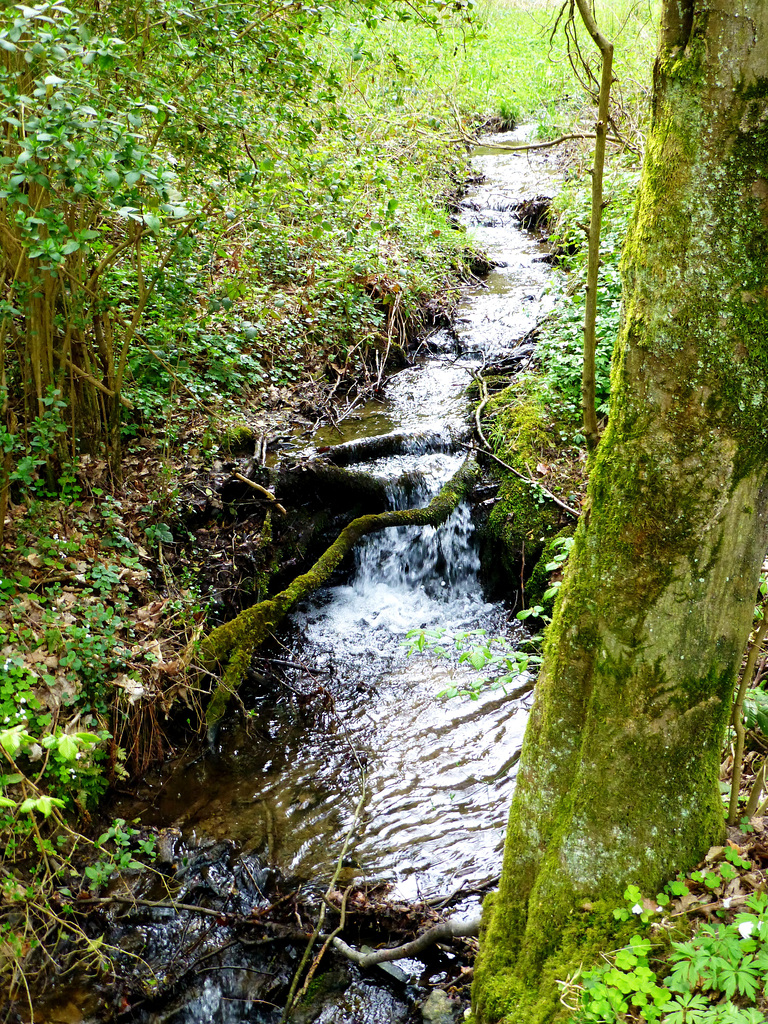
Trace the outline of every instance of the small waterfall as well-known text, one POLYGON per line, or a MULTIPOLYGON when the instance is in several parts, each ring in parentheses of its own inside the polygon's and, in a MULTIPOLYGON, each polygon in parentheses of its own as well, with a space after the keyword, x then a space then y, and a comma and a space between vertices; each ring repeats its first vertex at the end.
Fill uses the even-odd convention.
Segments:
MULTIPOLYGON (((376 631, 380 649, 391 646, 391 640, 400 641, 408 628, 440 626, 460 628, 491 607, 484 602, 479 577, 480 565, 468 506, 461 504, 441 527, 399 527, 370 535, 355 550, 355 570, 351 580, 315 597, 295 618, 305 641, 330 647, 338 654, 341 645, 363 642, 367 648, 371 645, 370 631, 376 631), (392 635, 388 638, 380 637, 381 630, 392 635)), ((388 488, 390 507, 397 509, 425 506, 461 464, 461 457, 438 455, 416 457, 416 464, 428 466, 414 484, 409 474, 409 486, 392 482, 388 488)), ((374 464, 375 474, 399 478, 407 456, 374 464)))

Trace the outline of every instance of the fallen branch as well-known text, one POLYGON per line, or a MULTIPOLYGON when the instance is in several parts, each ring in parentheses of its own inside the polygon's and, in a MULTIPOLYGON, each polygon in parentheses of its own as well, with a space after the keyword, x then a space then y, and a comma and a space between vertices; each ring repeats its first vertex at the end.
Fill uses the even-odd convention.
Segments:
POLYGON ((413 957, 435 943, 461 937, 477 936, 479 932, 480 917, 464 921, 445 921, 434 926, 413 940, 400 946, 380 949, 369 953, 363 953, 350 946, 337 936, 333 940, 334 948, 363 969, 378 964, 413 957))
POLYGON ((387 508, 387 480, 373 474, 351 469, 326 461, 314 460, 273 474, 270 483, 272 489, 289 499, 295 496, 303 503, 308 494, 328 507, 342 506, 346 508, 355 503, 364 502, 367 511, 379 511, 387 508))
POLYGON ((239 687, 255 650, 276 628, 279 623, 297 602, 326 583, 335 569, 363 536, 386 528, 413 525, 439 525, 454 511, 479 473, 476 461, 470 457, 425 508, 396 510, 361 516, 347 526, 307 573, 296 578, 287 588, 276 595, 241 612, 235 619, 216 628, 200 642, 198 657, 205 671, 224 670, 207 709, 206 720, 209 729, 215 727, 224 714, 230 699, 239 687))
POLYGON ((116 895, 105 897, 95 897, 79 898, 69 905, 75 910, 82 910, 92 907, 116 904, 126 905, 132 908, 145 908, 167 910, 177 914, 180 910, 218 918, 227 917, 222 911, 193 904, 179 903, 172 900, 164 901, 149 900, 133 897, 125 897, 116 895))
POLYGON ((449 451, 454 448, 455 440, 467 435, 462 431, 452 431, 449 438, 442 432, 434 431, 415 433, 411 431, 395 431, 391 433, 348 441, 332 446, 319 448, 319 452, 331 462, 339 466, 393 455, 432 451, 449 451))
MULTIPOLYGON (((561 136, 551 141, 514 145, 484 141, 469 135, 465 134, 464 141, 475 146, 483 146, 497 150, 509 152, 522 152, 552 148, 569 141, 578 140, 593 140, 597 138, 596 133, 574 133, 561 136)), ((624 147, 635 153, 639 153, 638 147, 622 137, 607 135, 605 141, 624 147)))

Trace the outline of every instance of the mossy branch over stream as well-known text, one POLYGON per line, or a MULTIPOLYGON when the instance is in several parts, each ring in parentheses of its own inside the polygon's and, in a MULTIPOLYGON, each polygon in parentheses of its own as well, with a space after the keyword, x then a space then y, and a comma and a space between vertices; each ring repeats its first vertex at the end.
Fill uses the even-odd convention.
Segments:
POLYGON ((230 698, 238 689, 254 652, 274 631, 279 623, 297 602, 326 583, 342 560, 364 535, 390 527, 407 526, 440 525, 455 510, 477 477, 479 469, 475 460, 469 457, 426 507, 406 510, 392 510, 358 517, 346 526, 335 540, 307 572, 299 576, 282 592, 243 611, 231 621, 218 627, 202 640, 198 654, 202 666, 209 670, 224 670, 206 711, 206 722, 209 728, 215 726, 224 715, 230 698))

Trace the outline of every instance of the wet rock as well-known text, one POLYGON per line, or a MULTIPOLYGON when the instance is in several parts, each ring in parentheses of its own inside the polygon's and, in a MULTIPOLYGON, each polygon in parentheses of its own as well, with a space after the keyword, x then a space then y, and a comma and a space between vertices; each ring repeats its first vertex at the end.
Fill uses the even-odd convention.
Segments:
POLYGON ((460 1007, 446 992, 440 989, 434 989, 421 1006, 421 1015, 425 1024, 452 1024, 460 1007))
POLYGON ((303 1001, 292 1014, 292 1021, 296 1024, 310 1024, 318 1019, 329 1006, 338 1006, 352 981, 351 972, 347 965, 340 964, 315 976, 303 1001))
POLYGON ((470 270, 473 275, 481 277, 488 275, 492 269, 497 266, 496 262, 490 259, 484 254, 475 254, 469 264, 470 270))
POLYGON ((544 195, 537 196, 525 199, 515 204, 515 212, 521 226, 527 230, 543 237, 547 237, 550 231, 550 210, 552 197, 544 195))
POLYGON ((172 865, 180 861, 180 843, 182 836, 181 832, 178 828, 170 827, 161 830, 157 832, 155 840, 156 864, 159 866, 172 865))

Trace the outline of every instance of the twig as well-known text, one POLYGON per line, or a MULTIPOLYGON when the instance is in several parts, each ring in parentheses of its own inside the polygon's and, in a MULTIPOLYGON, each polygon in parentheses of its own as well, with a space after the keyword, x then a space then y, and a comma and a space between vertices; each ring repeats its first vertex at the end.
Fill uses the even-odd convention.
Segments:
POLYGON ((197 405, 201 412, 207 415, 207 410, 205 405, 193 391, 182 381, 178 375, 164 358, 157 353, 151 346, 138 332, 134 331, 134 337, 166 371, 174 380, 181 390, 189 396, 197 405))
POLYGON ((747 818, 751 818, 754 815, 760 804, 760 799, 765 782, 768 765, 768 761, 764 761, 755 778, 752 787, 744 813, 747 818))
MULTIPOLYGON (((103 383, 99 382, 94 376, 73 363, 68 357, 64 361, 68 369, 87 381, 95 388, 104 394, 113 399, 115 398, 115 392, 106 387, 103 383)), ((122 405, 130 410, 134 409, 133 403, 122 395, 120 395, 119 400, 122 405)))
MULTIPOLYGON (((686 916, 691 913, 696 913, 714 908, 723 906, 725 900, 717 900, 713 902, 705 904, 695 904, 686 909, 668 915, 670 919, 686 916)), ((753 893, 751 893, 729 897, 731 905, 746 902, 753 893)))
POLYGON ((428 897, 424 900, 425 904, 435 909, 440 910, 466 899, 470 896, 484 893, 493 888, 497 888, 500 880, 500 875, 495 875, 473 885, 468 885, 466 881, 461 884, 458 889, 447 895, 437 895, 428 897))
MULTIPOLYGON (((283 1024, 288 1021, 299 998, 296 993, 304 968, 311 954, 314 944, 321 933, 325 917, 326 903, 323 902, 318 917, 318 921, 299 965, 294 975, 288 995, 281 1022, 283 1024)), ((326 894, 326 900, 330 898, 343 867, 343 862, 353 835, 358 823, 367 794, 366 778, 364 770, 361 776, 362 787, 361 794, 355 809, 354 815, 337 860, 335 870, 326 894)))
POLYGON ((348 886, 343 895, 340 910, 340 920, 338 925, 333 932, 326 936, 323 945, 315 958, 308 972, 304 983, 298 995, 294 1001, 294 1004, 304 998, 315 972, 321 961, 328 947, 344 929, 346 917, 346 905, 348 897, 354 886, 354 882, 348 886))
POLYGON ((286 659, 274 658, 265 656, 261 656, 261 660, 271 665, 297 669, 311 676, 315 673, 320 674, 329 674, 333 672, 333 667, 320 668, 314 667, 310 668, 307 664, 286 659))
POLYGON ((728 818, 728 824, 735 825, 738 815, 738 802, 742 771, 742 761, 746 731, 742 719, 742 711, 746 691, 753 679, 755 667, 760 650, 768 635, 768 603, 763 603, 763 618, 749 652, 738 690, 735 697, 732 712, 731 721, 736 734, 736 741, 734 753, 733 768, 728 818))
MULTIPOLYGON (((486 393, 482 400, 475 410, 475 422, 477 433, 483 445, 483 449, 457 442, 459 445, 469 451, 483 451, 504 468, 531 486, 540 488, 556 505, 575 517, 579 518, 580 512, 570 506, 555 495, 541 483, 530 478, 496 456, 482 430, 480 419, 483 411, 491 397, 486 393)), ((477 378, 481 389, 485 391, 485 385, 481 378, 477 378)))
POLYGON ((542 492, 560 508, 577 518, 579 517, 581 513, 564 502, 555 495, 544 485, 538 481, 530 479, 510 465, 502 460, 491 451, 474 445, 468 445, 458 441, 459 446, 470 452, 476 452, 486 454, 502 467, 512 473, 524 482, 531 486, 540 488, 542 492))
POLYGON ((106 905, 117 903, 131 906, 164 909, 175 911, 182 910, 219 918, 229 916, 222 911, 190 904, 165 901, 152 901, 138 898, 115 896, 105 897, 92 897, 85 899, 76 899, 71 905, 73 909, 77 909, 91 906, 106 905))
POLYGON ((272 492, 238 472, 234 472, 233 475, 239 481, 246 484, 263 495, 275 504, 276 509, 284 515, 288 514, 282 504, 280 504, 276 497, 272 492))
MULTIPOLYGON (((597 138, 596 133, 573 133, 561 136, 554 140, 545 142, 516 145, 510 145, 492 142, 485 142, 466 134, 463 140, 477 146, 484 145, 492 149, 510 152, 523 152, 551 148, 568 141, 577 140, 593 140, 597 138)), ((605 141, 622 146, 638 154, 638 148, 622 137, 606 136, 605 141)))

